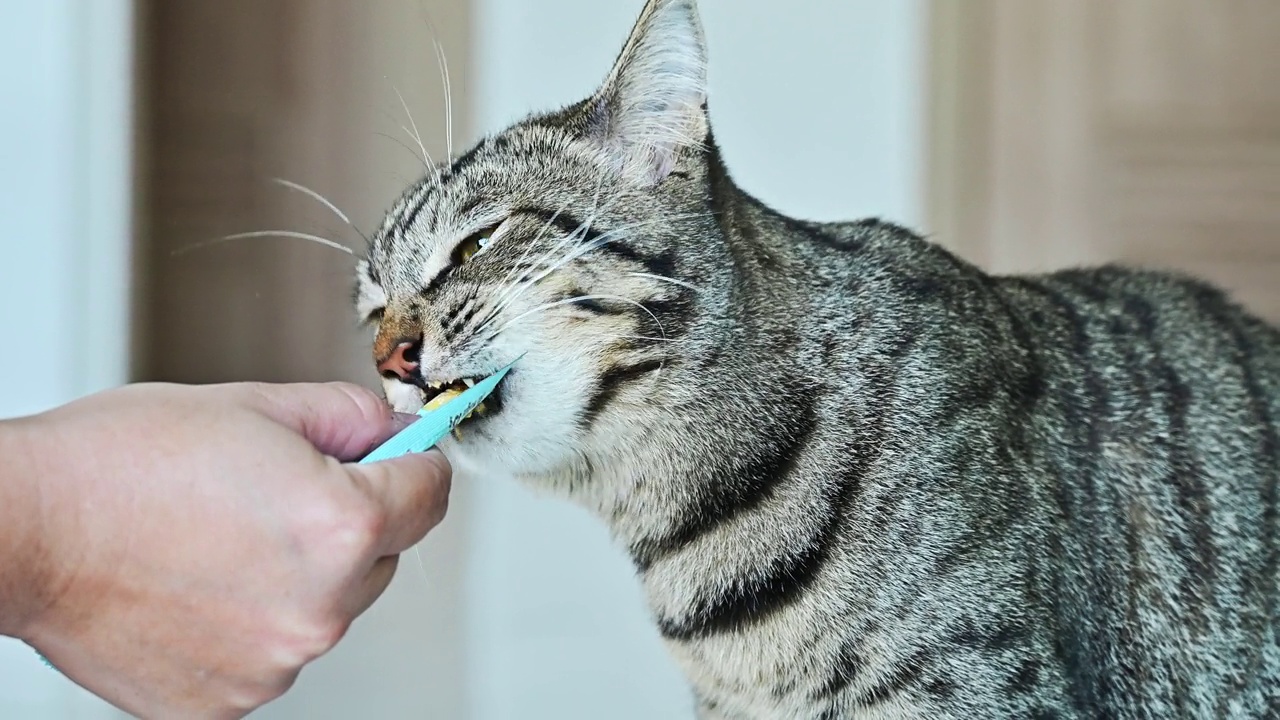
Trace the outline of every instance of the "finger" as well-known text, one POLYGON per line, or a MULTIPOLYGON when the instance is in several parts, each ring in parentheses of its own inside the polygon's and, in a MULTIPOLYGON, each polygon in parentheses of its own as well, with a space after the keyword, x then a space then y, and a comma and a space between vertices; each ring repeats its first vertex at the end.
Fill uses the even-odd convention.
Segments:
POLYGON ((375 563, 363 582, 353 588, 349 595, 345 600, 343 609, 347 612, 349 617, 354 619, 369 609, 372 605, 385 591, 394 577, 398 565, 399 555, 391 555, 379 559, 375 563))
POLYGON ((345 466, 353 479, 378 506, 383 516, 382 537, 375 541, 374 550, 381 555, 399 554, 417 543, 442 520, 447 510, 452 471, 448 461, 437 449, 425 453, 408 455, 378 463, 345 466))
POLYGON ((242 401, 280 423, 302 435, 321 452, 345 462, 358 459, 407 425, 404 419, 393 414, 388 406, 378 395, 364 387, 348 383, 309 383, 287 384, 244 383, 230 386, 238 392, 242 401))

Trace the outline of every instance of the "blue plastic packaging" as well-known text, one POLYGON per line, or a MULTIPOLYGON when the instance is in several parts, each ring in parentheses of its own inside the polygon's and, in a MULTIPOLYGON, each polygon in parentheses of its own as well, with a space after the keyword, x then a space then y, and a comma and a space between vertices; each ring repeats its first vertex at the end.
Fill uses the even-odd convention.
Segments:
POLYGON ((489 396, 515 363, 515 361, 480 381, 444 405, 431 411, 419 411, 420 419, 381 445, 359 462, 363 464, 386 460, 406 454, 424 452, 432 447, 447 435, 485 399, 489 396))

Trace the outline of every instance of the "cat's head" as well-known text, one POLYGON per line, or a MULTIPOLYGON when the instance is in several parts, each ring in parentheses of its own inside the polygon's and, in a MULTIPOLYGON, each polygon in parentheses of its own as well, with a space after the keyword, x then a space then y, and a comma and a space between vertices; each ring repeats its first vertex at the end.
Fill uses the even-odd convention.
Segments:
POLYGON ((709 207, 709 125, 706 111, 705 46, 694 0, 650 0, 602 86, 584 101, 553 113, 533 116, 483 141, 449 165, 431 169, 391 210, 358 269, 358 312, 378 327, 373 350, 389 401, 400 411, 417 411, 440 383, 486 376, 524 354, 480 416, 463 423, 460 440, 446 440, 445 451, 473 468, 529 474, 553 473, 630 434, 644 432, 645 409, 661 404, 665 375, 689 341, 691 318, 708 302, 700 291, 728 270, 709 207))

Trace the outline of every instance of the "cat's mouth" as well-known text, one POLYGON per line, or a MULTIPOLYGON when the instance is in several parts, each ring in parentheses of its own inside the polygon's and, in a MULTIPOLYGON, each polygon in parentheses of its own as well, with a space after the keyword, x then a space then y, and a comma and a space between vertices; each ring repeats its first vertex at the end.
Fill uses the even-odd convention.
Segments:
MULTIPOLYGON (((461 378, 455 380, 443 382, 423 382, 419 387, 422 397, 424 411, 431 411, 443 406, 460 395, 479 381, 475 378, 461 378)), ((491 394, 463 419, 465 421, 473 417, 481 417, 497 413, 501 408, 501 396, 502 384, 501 381, 491 394)))

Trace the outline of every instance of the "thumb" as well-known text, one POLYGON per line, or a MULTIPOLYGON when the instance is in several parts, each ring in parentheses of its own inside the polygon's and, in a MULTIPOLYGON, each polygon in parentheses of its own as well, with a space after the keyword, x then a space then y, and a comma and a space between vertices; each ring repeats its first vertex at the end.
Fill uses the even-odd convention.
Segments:
POLYGON ((364 465, 350 464, 345 466, 353 480, 379 508, 385 522, 381 524, 381 536, 377 542, 381 555, 399 554, 416 544, 443 519, 448 507, 448 498, 451 487, 452 469, 446 457, 436 449, 424 453, 415 453, 384 461, 364 465))
POLYGON ((360 458, 406 425, 379 396, 366 388, 348 382, 287 384, 245 383, 233 385, 246 404, 303 436, 319 451, 345 462, 360 458))

